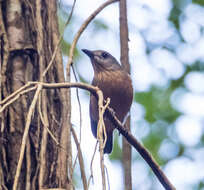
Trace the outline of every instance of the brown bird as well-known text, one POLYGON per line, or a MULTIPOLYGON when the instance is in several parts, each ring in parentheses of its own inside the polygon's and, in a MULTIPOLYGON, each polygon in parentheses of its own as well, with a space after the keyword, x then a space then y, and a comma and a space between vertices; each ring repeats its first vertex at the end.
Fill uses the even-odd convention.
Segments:
MULTIPOLYGON (((94 70, 94 77, 91 85, 98 86, 102 91, 105 99, 110 98, 110 107, 113 108, 118 119, 122 122, 127 114, 129 112, 133 97, 133 91, 132 84, 130 76, 121 66, 118 62, 112 55, 105 51, 99 50, 95 51, 91 51, 86 49, 81 49, 85 54, 89 56, 94 70)), ((95 96, 91 94, 90 99, 90 112, 91 126, 92 132, 95 138, 97 138, 97 134, 98 112, 98 104, 97 100, 95 96)), ((111 153, 113 144, 113 132, 114 128, 113 124, 105 114, 104 118, 104 122, 106 127, 107 140, 104 149, 104 153, 111 153)))

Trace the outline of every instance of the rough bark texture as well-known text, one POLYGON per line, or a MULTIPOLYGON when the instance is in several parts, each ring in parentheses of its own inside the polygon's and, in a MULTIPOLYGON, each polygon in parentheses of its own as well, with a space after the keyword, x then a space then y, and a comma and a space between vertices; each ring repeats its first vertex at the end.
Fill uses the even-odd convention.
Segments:
MULTIPOLYGON (((127 13, 126 0, 120 0, 120 6, 119 4, 120 14, 120 32, 121 56, 120 60, 122 65, 129 74, 130 72, 129 56, 128 53, 129 52, 128 45, 128 30, 127 17, 127 13)), ((131 147, 124 137, 123 136, 122 145, 122 158, 124 173, 124 189, 129 190, 133 189, 132 188, 131 166, 131 155, 132 155, 131 151, 131 147)), ((130 130, 130 115, 127 119, 126 123, 126 127, 130 130)))
MULTIPOLYGON (((0 98, 3 99, 29 81, 60 82, 64 82, 63 67, 61 53, 58 49, 55 60, 44 78, 42 73, 49 63, 58 41, 59 31, 58 33, 57 10, 56 1, 22 0, 2 0, 0 3, 0 49, 1 89, 0 98)), ((41 102, 40 106, 45 123, 43 125, 40 119, 37 108, 31 122, 29 133, 29 138, 27 139, 26 150, 24 157, 17 189, 26 189, 55 188, 59 187, 69 189, 68 170, 68 160, 71 160, 69 139, 70 135, 70 111, 67 109, 70 108, 70 94, 68 89, 61 89, 57 90, 43 90, 41 97, 41 102), (52 133, 60 143, 61 148, 58 147, 46 130, 45 125, 49 128, 52 133)), ((31 92, 27 95, 23 95, 14 103, 9 106, 0 116, 0 189, 12 189, 16 171, 19 155, 28 109, 35 93, 31 92)))

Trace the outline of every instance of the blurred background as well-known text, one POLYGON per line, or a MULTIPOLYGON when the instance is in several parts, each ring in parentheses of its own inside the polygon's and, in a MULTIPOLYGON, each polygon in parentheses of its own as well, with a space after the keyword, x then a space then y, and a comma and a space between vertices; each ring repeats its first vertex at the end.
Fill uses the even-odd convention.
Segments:
MULTIPOLYGON (((129 53, 131 69, 131 73, 134 89, 134 99, 131 110, 131 130, 133 135, 137 137, 151 153, 162 168, 165 173, 178 190, 204 190, 204 68, 204 0, 127 0, 128 19, 129 31, 129 53)), ((120 59, 119 24, 119 11, 118 3, 114 3, 102 11, 88 27, 82 35, 78 43, 75 53, 75 57, 74 66, 80 81, 90 83, 93 76, 93 70, 89 59, 80 50, 84 48, 92 50, 100 49, 108 51, 119 60, 120 59)), ((66 27, 62 44, 62 49, 65 66, 67 64, 69 48, 74 36, 81 25, 88 16, 100 5, 105 1, 102 0, 77 0, 73 16, 70 24, 66 27)), ((90 165, 93 154, 96 141, 91 132, 89 117, 89 95, 86 91, 80 90, 79 93, 82 109, 82 125, 81 146, 86 168, 87 179, 90 175, 90 165)), ((132 167, 133 189, 146 190, 159 190, 163 188, 146 163, 134 149, 132 152, 132 167)), ((121 149, 122 139, 115 130, 114 149, 111 155, 105 157, 105 162, 108 172, 110 187, 111 190, 123 189, 122 171, 121 162, 121 149)), ((64 29, 64 25, 69 15, 73 1, 71 0, 60 0, 58 12, 61 33, 64 29)), ((99 163, 99 153, 98 149, 93 164, 93 173, 94 179, 91 183, 90 189, 101 189, 101 177, 99 163)), ((73 88, 72 93, 72 122, 79 135, 80 123, 79 107, 76 97, 76 92, 73 88)), ((82 189, 80 172, 78 164, 76 164, 74 178, 78 190, 82 189)), ((73 161, 77 154, 75 145, 73 141, 73 161)), ((72 75, 72 82, 76 81, 72 75)))

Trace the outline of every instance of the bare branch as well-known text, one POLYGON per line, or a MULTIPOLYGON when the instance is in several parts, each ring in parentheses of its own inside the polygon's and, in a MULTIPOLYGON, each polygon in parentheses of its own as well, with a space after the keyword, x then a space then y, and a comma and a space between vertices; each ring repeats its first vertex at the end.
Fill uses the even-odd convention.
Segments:
MULTIPOLYGON (((79 112, 80 124, 80 129, 79 142, 81 142, 81 134, 82 122, 82 118, 81 103, 79 97, 78 88, 76 88, 76 94, 79 108, 79 112)), ((78 82, 75 70, 72 64, 72 69, 75 79, 76 82, 78 82)))
POLYGON ((11 94, 5 98, 1 101, 0 100, 0 105, 4 104, 18 94, 22 91, 26 89, 26 88, 31 86, 30 85, 28 82, 27 84, 23 86, 17 90, 15 91, 11 94))
POLYGON ((98 141, 97 141, 95 146, 94 151, 91 162, 90 167, 91 174, 88 181, 88 188, 90 184, 90 182, 91 178, 93 181, 93 163, 95 156, 96 151, 97 149, 98 141))
POLYGON ((0 113, 4 111, 6 107, 7 107, 14 102, 22 95, 34 90, 38 87, 36 86, 32 86, 34 87, 31 87, 27 89, 19 91, 15 96, 12 97, 14 98, 9 98, 10 100, 8 102, 3 100, 2 102, 7 102, 5 104, 1 104, 3 105, 0 109, 0 113))
POLYGON ((39 95, 42 89, 42 85, 40 84, 39 84, 35 94, 32 102, 29 109, 27 117, 26 122, 25 128, 23 136, 22 141, 20 152, 20 154, 17 166, 14 182, 13 186, 13 190, 16 190, 17 188, 19 178, 22 164, 24 156, 25 149, 26 143, 27 138, 30 126, 32 116, 35 109, 35 106, 37 102, 39 95))
POLYGON ((94 19, 96 15, 102 11, 105 7, 113 3, 119 1, 117 0, 109 0, 107 1, 100 6, 87 18, 81 26, 77 33, 76 34, 70 48, 69 53, 69 57, 66 70, 67 70, 68 73, 70 70, 70 66, 73 62, 73 57, 75 48, 79 38, 90 22, 94 19))
POLYGON ((137 140, 122 124, 117 118, 114 112, 114 110, 109 107, 108 106, 107 111, 108 115, 114 124, 116 128, 126 139, 138 152, 148 164, 152 169, 152 170, 157 177, 158 179, 166 190, 176 190, 176 189, 170 182, 163 172, 160 168, 160 167, 156 162, 152 156, 144 146, 138 141, 137 140))
POLYGON ((80 143, 78 141, 77 136, 73 128, 74 127, 71 127, 71 131, 73 135, 74 140, 78 151, 78 157, 81 173, 81 174, 84 190, 88 190, 88 188, 86 176, 85 171, 83 158, 80 146, 80 143))
MULTIPOLYGON (((127 15, 127 11, 126 0, 120 0, 119 5, 119 9, 120 17, 119 22, 120 20, 120 60, 123 68, 129 73, 130 73, 129 55, 128 56, 129 51, 128 44, 128 28, 127 15)), ((124 189, 132 190, 132 175, 131 171, 132 161, 131 159, 132 155, 131 147, 124 137, 123 139, 122 137, 122 164, 124 172, 123 171, 124 179, 124 189)), ((126 126, 129 131, 130 131, 130 115, 129 115, 126 120, 126 126)))
MULTIPOLYGON (((38 85, 35 95, 28 112, 25 129, 22 141, 22 145, 21 146, 19 162, 18 162, 16 174, 14 182, 14 186, 13 190, 17 189, 17 185, 19 177, 24 153, 25 149, 26 141, 28 134, 29 126, 31 121, 31 117, 34 110, 37 99, 42 88, 48 89, 63 88, 72 88, 74 87, 83 89, 87 90, 97 97, 98 98, 99 98, 99 94, 102 93, 99 88, 88 84, 82 83, 53 83, 33 82, 29 82, 29 86, 38 85)), ((108 116, 114 124, 115 127, 138 152, 144 159, 152 169, 155 174, 163 186, 166 190, 175 190, 175 188, 170 182, 163 172, 162 171, 159 166, 145 147, 141 144, 137 140, 122 124, 117 118, 115 115, 114 110, 109 107, 106 108, 106 109, 108 116)), ((15 93, 17 97, 19 95, 14 92, 15 93)), ((12 97, 15 98, 15 96, 12 97)))
POLYGON ((98 99, 98 110, 99 118, 97 128, 97 138, 99 142, 100 156, 101 176, 102 174, 102 184, 103 190, 105 190, 106 189, 105 176, 104 156, 104 147, 106 142, 107 136, 105 126, 104 119, 103 115, 104 115, 106 109, 110 102, 110 101, 109 97, 105 106, 103 106, 104 99, 103 98, 103 94, 101 90, 97 91, 98 99), (105 136, 105 141, 102 139, 104 139, 103 136, 105 136))
MULTIPOLYGON (((55 57, 57 53, 57 51, 59 47, 63 37, 64 32, 63 31, 59 38, 56 46, 51 59, 47 67, 44 71, 42 75, 44 76, 42 77, 45 77, 48 71, 52 65, 54 61, 55 57)), ((65 29, 66 27, 69 23, 72 17, 76 1, 77 0, 74 0, 73 4, 72 5, 71 12, 65 24, 65 29)))

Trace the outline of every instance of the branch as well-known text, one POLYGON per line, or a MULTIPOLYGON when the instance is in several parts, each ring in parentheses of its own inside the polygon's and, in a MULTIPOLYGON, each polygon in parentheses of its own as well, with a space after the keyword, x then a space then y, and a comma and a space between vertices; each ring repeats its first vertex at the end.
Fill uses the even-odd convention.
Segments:
MULTIPOLYGON (((60 36, 57 42, 57 44, 55 48, 52 56, 50 61, 48 65, 44 71, 42 75, 44 76, 42 77, 45 77, 48 71, 52 65, 54 61, 56 55, 61 42, 63 38, 64 31, 63 31, 60 36)), ((67 20, 65 24, 65 27, 63 28, 67 28, 66 27, 69 23, 72 17, 76 1, 77 0, 74 0, 73 4, 72 5, 71 11, 67 20)))
POLYGON ((71 131, 73 135, 74 140, 78 151, 78 158, 81 172, 81 176, 83 184, 83 186, 84 190, 88 190, 87 180, 86 177, 85 173, 84 162, 81 150, 79 140, 78 142, 77 136, 73 127, 71 127, 71 131))
POLYGON ((70 66, 73 62, 73 57, 75 48, 79 38, 90 22, 94 19, 96 15, 102 11, 105 7, 115 2, 120 1, 118 0, 109 0, 107 1, 100 6, 87 18, 81 26, 77 33, 76 34, 74 38, 69 51, 69 56, 67 57, 69 57, 66 70, 67 70, 67 73, 70 69, 69 68, 70 66))
MULTIPOLYGON (((119 0, 108 0, 95 10, 85 21, 81 26, 80 28, 76 34, 70 48, 69 53, 69 57, 68 62, 66 68, 66 75, 68 80, 70 80, 70 66, 72 65, 73 61, 74 51, 78 40, 82 33, 88 25, 95 17, 95 16, 107 6, 112 3, 117 1, 119 0)), ((103 158, 103 138, 101 134, 99 137, 100 147, 100 151, 101 165, 102 179, 103 185, 103 189, 105 189, 105 174, 103 158)), ((105 129, 104 123, 101 128, 105 129)), ((102 105, 103 103, 103 93, 102 95, 102 105)), ((103 114, 101 110, 102 116, 102 122, 103 120, 103 114)), ((80 117, 80 127, 81 125, 81 115, 80 117)), ((78 90, 77 92, 77 99, 78 97, 78 90)), ((80 103, 78 98, 79 105, 80 107, 80 103)), ((104 129, 103 131, 106 133, 104 129)), ((98 91, 99 93, 101 92, 99 91, 98 91)), ((97 98, 100 99, 100 97, 97 98)), ((98 108, 100 109, 100 107, 98 108)), ((100 110, 99 111, 100 114, 100 110)), ((74 69, 73 70, 74 72, 74 69)), ((105 109, 104 110, 105 112, 105 109)), ((100 129, 100 126, 99 127, 100 129)), ((81 137, 81 134, 80 135, 81 137)))
MULTIPOLYGON (((144 159, 152 169, 155 174, 163 186, 166 190, 175 190, 175 188, 170 182, 151 155, 142 144, 140 144, 134 136, 128 131, 126 129, 122 124, 117 118, 115 115, 114 111, 110 107, 106 107, 106 112, 116 128, 127 140, 139 153, 144 159)), ((30 122, 32 114, 34 110, 33 110, 37 100, 37 98, 41 90, 41 88, 47 89, 64 88, 73 88, 73 87, 82 89, 87 90, 97 97, 98 97, 98 92, 100 92, 100 90, 98 87, 83 83, 53 83, 33 82, 29 82, 29 85, 27 84, 30 87, 34 86, 32 85, 37 85, 38 87, 34 97, 33 101, 30 106, 27 118, 26 125, 21 146, 22 146, 20 153, 20 157, 22 159, 22 153, 23 154, 24 154, 26 138, 27 138, 30 122)), ((20 172, 19 168, 19 163, 22 164, 22 160, 20 162, 20 159, 17 167, 17 171, 20 172)), ((18 95, 15 91, 12 95, 13 98, 16 98, 13 95, 15 93, 17 97, 18 95)), ((2 104, 3 100, 0 104, 2 104)), ((15 176, 15 180, 16 182, 16 178, 15 176)), ((19 176, 19 172, 18 177, 19 179, 19 176)))
POLYGON ((26 122, 25 128, 22 141, 20 152, 20 154, 17 166, 15 177, 14 179, 13 190, 16 190, 17 188, 18 183, 20 175, 21 168, 24 156, 25 149, 27 137, 28 135, 30 125, 33 113, 35 109, 35 106, 37 102, 39 95, 42 89, 42 85, 39 85, 34 96, 33 100, 29 109, 27 117, 26 122))
POLYGON ((91 173, 88 181, 88 188, 90 184, 90 182, 91 178, 93 181, 93 163, 95 156, 96 151, 97 149, 98 141, 97 141, 95 146, 93 155, 91 160, 90 169, 91 173))
MULTIPOLYGON (((130 73, 129 55, 128 56, 129 51, 128 46, 128 30, 127 15, 127 11, 126 0, 120 0, 119 7, 120 17, 119 22, 120 20, 120 59, 122 67, 129 73, 130 73)), ((132 164, 131 157, 132 156, 131 147, 129 143, 127 142, 125 138, 122 138, 122 162, 124 173, 124 189, 132 190, 132 177, 131 168, 132 164)), ((129 132, 130 130, 130 116, 129 114, 125 123, 128 130, 129 132)))
POLYGON ((103 115, 104 115, 106 109, 110 102, 110 101, 109 97, 105 106, 103 106, 104 99, 103 98, 103 93, 100 89, 97 93, 98 99, 98 116, 99 118, 97 128, 97 138, 99 142, 100 158, 101 173, 102 177, 102 184, 103 190, 107 189, 106 188, 105 175, 104 156, 104 149, 107 138, 105 126, 104 119, 103 115), (105 140, 103 140, 103 135, 105 138, 105 140))
POLYGON ((112 108, 108 107, 107 110, 108 117, 111 119, 114 124, 115 127, 126 139, 138 152, 144 159, 152 169, 154 173, 157 177, 158 179, 166 190, 176 190, 176 189, 170 182, 154 159, 145 147, 128 131, 117 118, 115 115, 114 111, 112 108))

